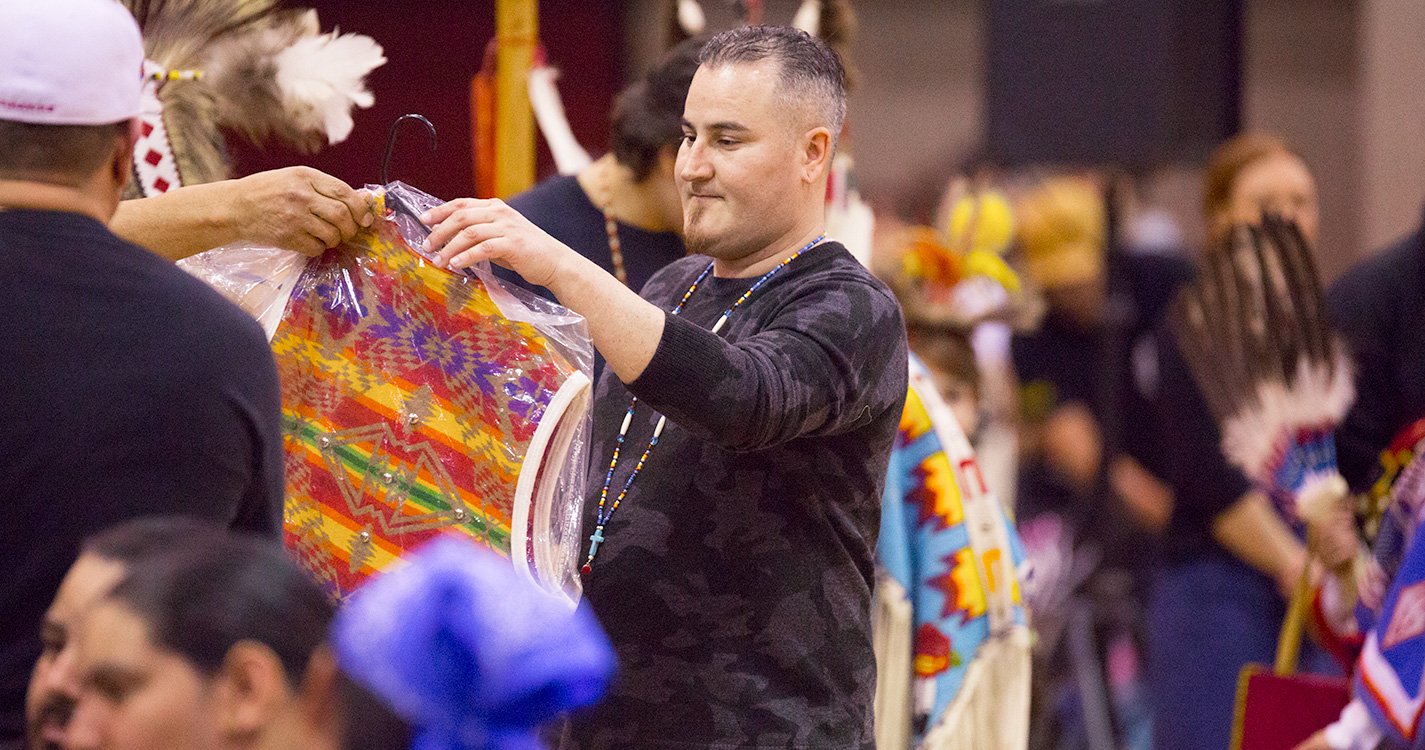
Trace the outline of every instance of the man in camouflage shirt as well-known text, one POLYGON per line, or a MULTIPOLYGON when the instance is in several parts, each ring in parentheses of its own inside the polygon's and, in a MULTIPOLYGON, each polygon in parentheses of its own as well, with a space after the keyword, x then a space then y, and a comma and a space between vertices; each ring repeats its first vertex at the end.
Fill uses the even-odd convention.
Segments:
POLYGON ((589 715, 577 717, 565 745, 581 748, 873 748, 872 709, 875 675, 870 625, 872 565, 886 466, 907 389, 906 343, 900 309, 889 291, 834 241, 822 241, 826 180, 845 109, 844 71, 836 55, 818 40, 788 28, 750 27, 720 34, 707 44, 687 99, 676 170, 691 257, 673 263, 648 281, 642 300, 577 253, 554 241, 498 201, 460 200, 431 211, 432 244, 453 267, 496 258, 586 317, 592 337, 608 363, 595 400, 592 484, 586 527, 595 531, 586 596, 619 653, 621 674, 608 700, 589 715), (668 421, 644 462, 640 460, 663 414, 668 421), (616 512, 610 506, 642 463, 616 512), (623 440, 618 439, 633 397, 638 397, 623 440))

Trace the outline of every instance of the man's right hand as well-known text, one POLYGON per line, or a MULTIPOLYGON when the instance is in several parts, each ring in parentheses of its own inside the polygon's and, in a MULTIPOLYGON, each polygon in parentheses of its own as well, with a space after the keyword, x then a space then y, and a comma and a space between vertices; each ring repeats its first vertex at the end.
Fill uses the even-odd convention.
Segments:
POLYGON ((229 219, 242 240, 296 251, 309 256, 315 256, 350 239, 363 227, 370 226, 374 218, 369 195, 365 190, 354 190, 341 180, 309 167, 297 166, 263 172, 226 183, 226 189, 231 199, 227 204, 232 213, 229 219))
MULTIPOLYGON (((456 199, 430 210, 420 218, 432 229, 427 241, 427 250, 438 253, 435 265, 458 269, 468 267, 489 259, 510 268, 531 284, 548 287, 558 295, 557 283, 569 280, 560 277, 569 270, 570 262, 580 258, 577 254, 500 199, 456 199)), ((583 264, 574 264, 575 268, 598 276, 600 272, 583 264)), ((571 309, 583 312, 570 303, 571 309)))
POLYGON ((353 189, 338 179, 308 167, 290 167, 255 174, 244 178, 182 187, 160 195, 121 202, 109 226, 118 235, 173 261, 240 241, 256 245, 280 248, 314 256, 351 238, 358 230, 374 221, 369 192, 353 189))

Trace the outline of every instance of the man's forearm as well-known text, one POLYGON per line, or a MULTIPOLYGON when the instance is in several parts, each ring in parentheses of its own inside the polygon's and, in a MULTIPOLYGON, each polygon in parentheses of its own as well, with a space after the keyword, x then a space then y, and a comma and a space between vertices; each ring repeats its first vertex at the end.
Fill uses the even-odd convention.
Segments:
POLYGON ((226 182, 183 187, 167 194, 121 202, 109 225, 112 232, 169 260, 177 260, 239 240, 241 235, 232 217, 226 182))
POLYGON ((663 333, 665 312, 642 298, 591 261, 570 251, 566 266, 547 286, 561 304, 585 317, 593 343, 617 376, 626 384, 638 378, 652 359, 663 333))

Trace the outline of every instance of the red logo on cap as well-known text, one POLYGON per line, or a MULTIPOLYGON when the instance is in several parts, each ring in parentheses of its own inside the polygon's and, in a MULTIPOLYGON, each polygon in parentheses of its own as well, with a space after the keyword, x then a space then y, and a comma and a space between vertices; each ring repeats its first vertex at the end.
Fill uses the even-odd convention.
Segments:
POLYGON ((0 99, 0 107, 27 112, 54 112, 55 106, 47 104, 0 99))

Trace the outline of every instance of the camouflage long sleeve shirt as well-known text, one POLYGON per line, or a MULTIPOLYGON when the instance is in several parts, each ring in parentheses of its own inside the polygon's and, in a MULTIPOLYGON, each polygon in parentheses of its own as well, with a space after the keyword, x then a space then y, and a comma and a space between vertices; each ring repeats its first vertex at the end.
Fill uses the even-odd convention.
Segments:
MULTIPOLYGON (((900 308, 890 292, 837 243, 829 242, 794 260, 735 311, 718 337, 707 330, 756 280, 706 277, 677 317, 669 316, 657 351, 643 374, 627 387, 606 370, 596 396, 590 490, 584 529, 594 530, 600 490, 631 395, 640 398, 608 495, 612 503, 652 435, 660 412, 670 421, 619 509, 612 515, 586 585, 586 597, 616 647, 621 675, 602 706, 574 721, 571 745, 582 748, 871 748, 875 672, 870 621, 873 560, 886 467, 907 390, 906 341, 900 308)), ((643 296, 670 311, 710 260, 696 256, 674 262, 649 281, 643 296)))

